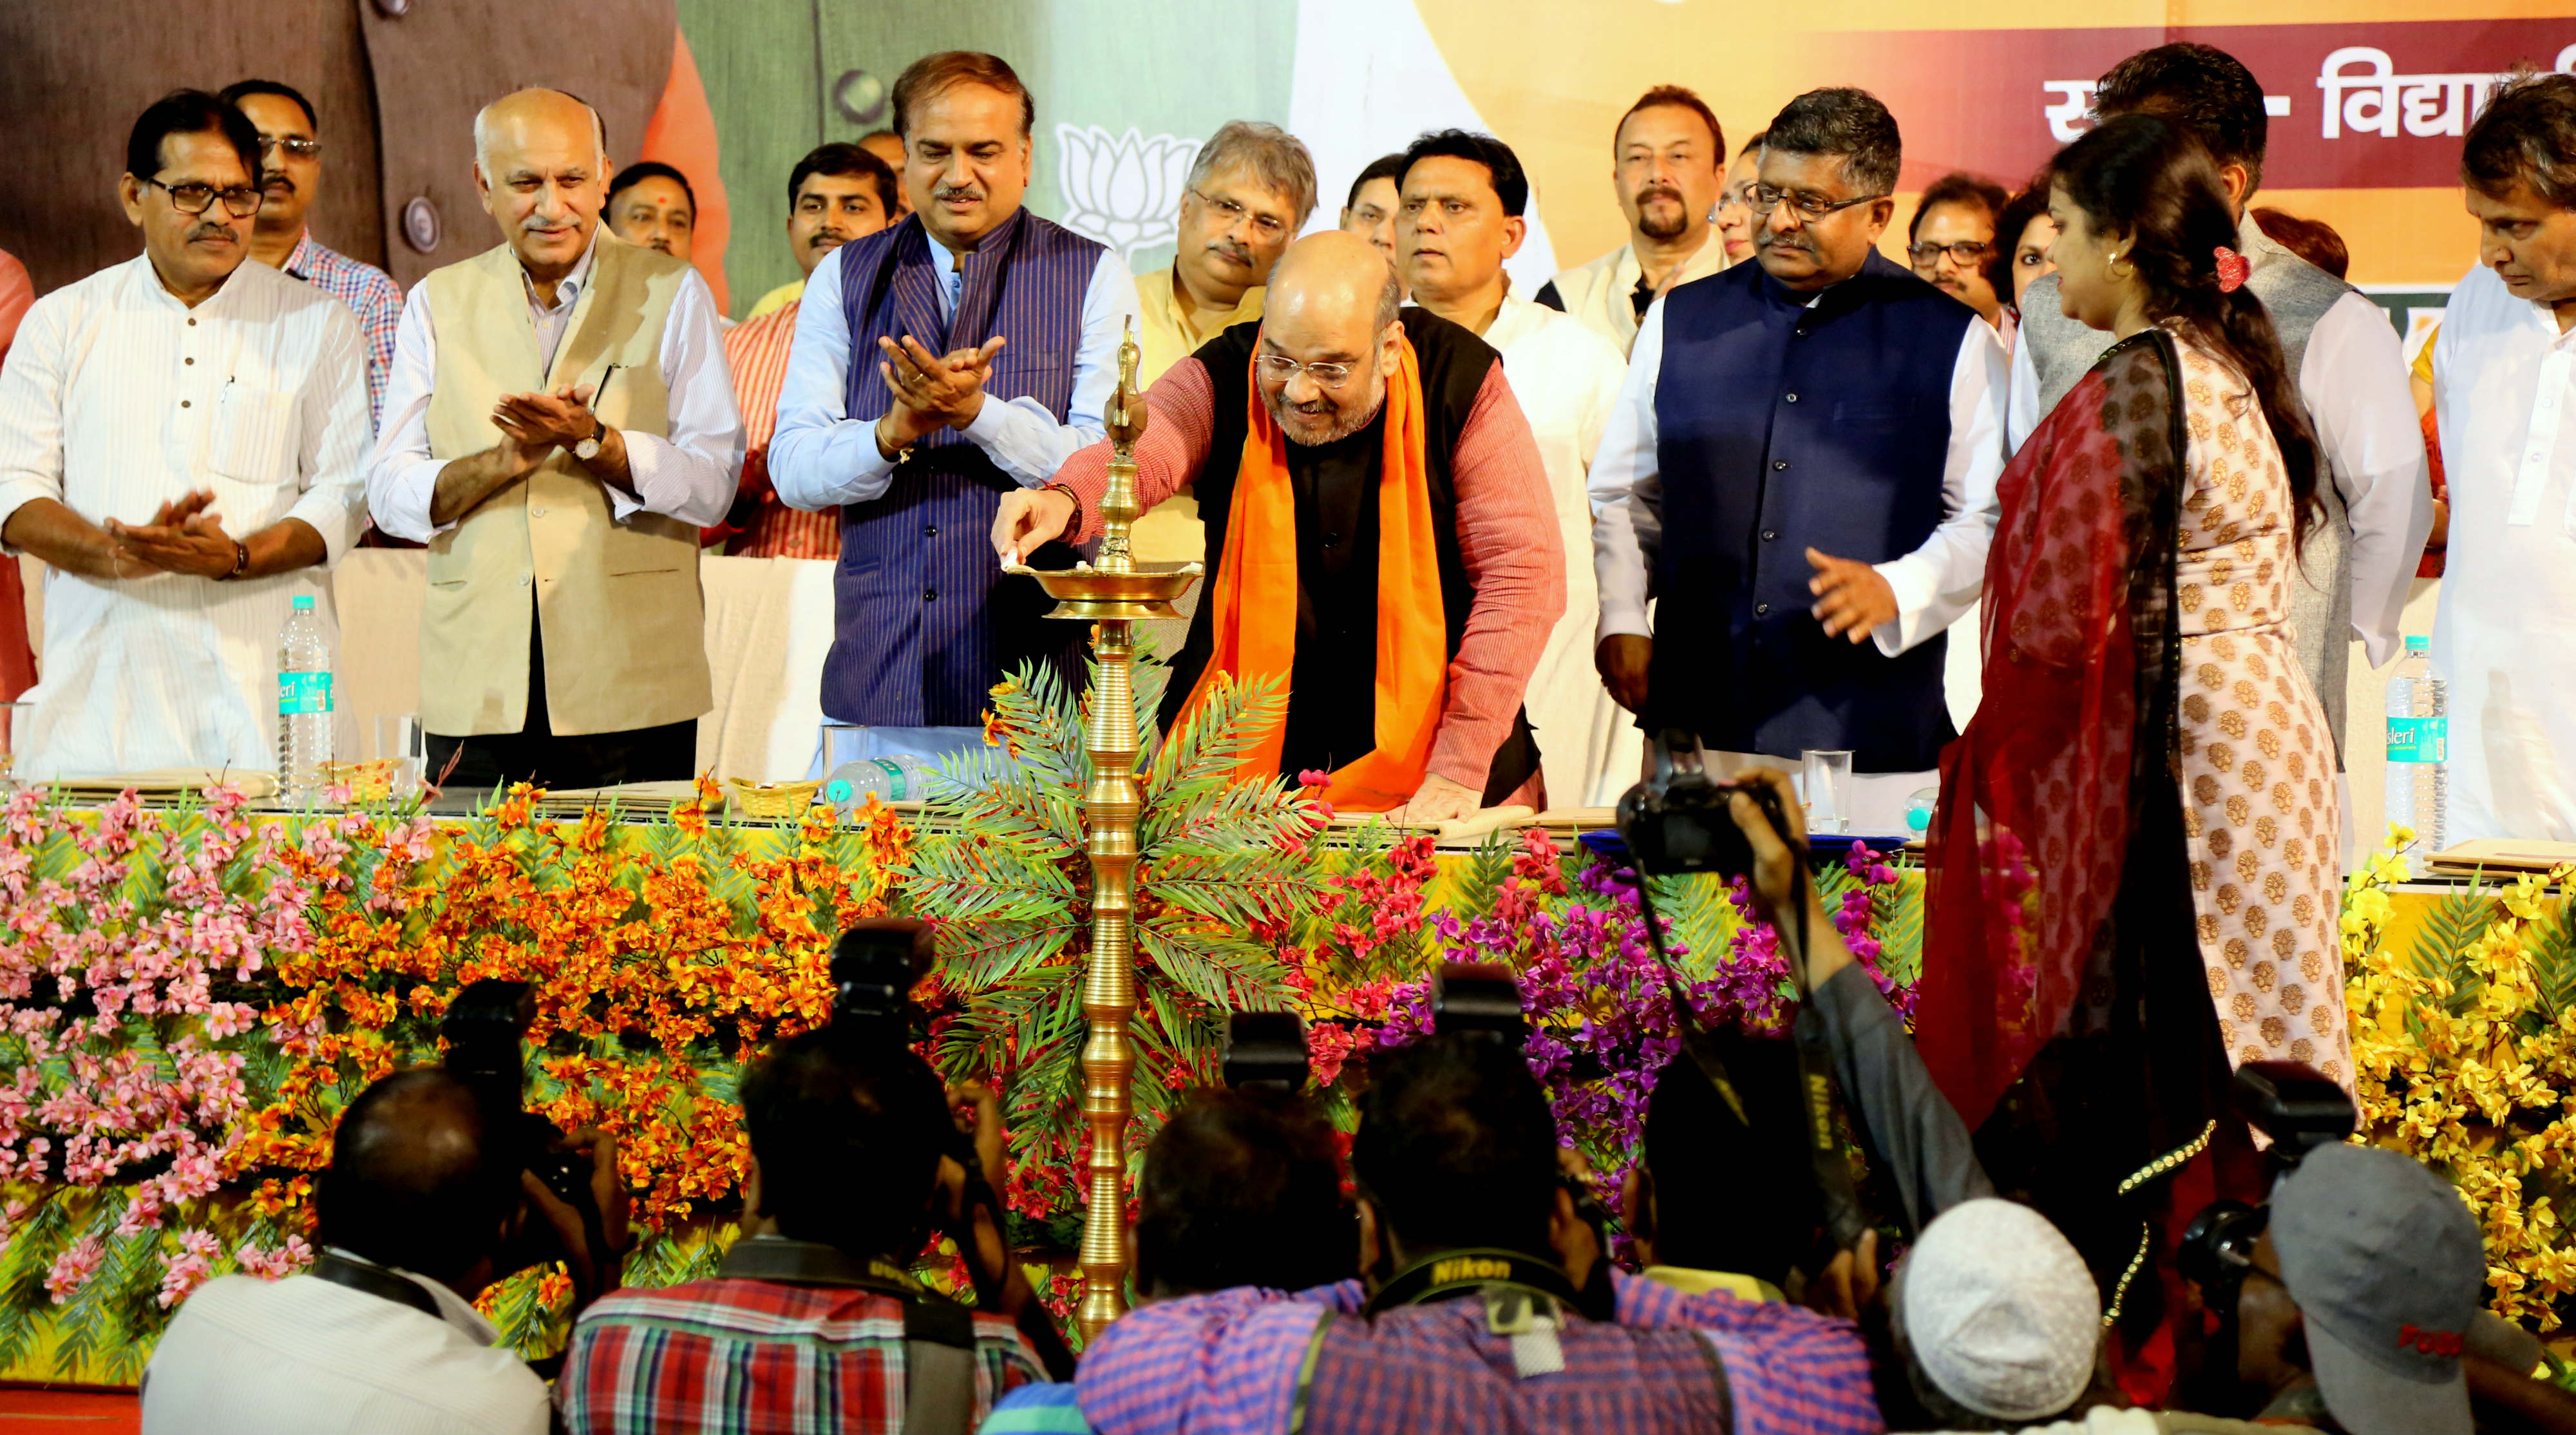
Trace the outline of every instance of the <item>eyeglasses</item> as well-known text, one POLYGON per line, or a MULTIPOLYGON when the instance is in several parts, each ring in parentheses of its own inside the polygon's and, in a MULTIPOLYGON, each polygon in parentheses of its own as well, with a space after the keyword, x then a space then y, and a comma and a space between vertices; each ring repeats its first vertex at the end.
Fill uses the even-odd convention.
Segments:
POLYGON ((1349 382, 1357 371, 1357 365, 1346 363, 1319 363, 1303 364, 1281 355, 1263 354, 1256 359, 1256 366, 1263 377, 1283 385, 1302 371, 1324 389, 1337 390, 1349 382))
POLYGON ((1883 194, 1868 194, 1835 202, 1812 192, 1790 192, 1757 183, 1748 192, 1748 202, 1756 219, 1766 218, 1786 200, 1803 221, 1821 220, 1839 211, 1887 197, 1883 194))
POLYGON ((1990 243, 1962 241, 1946 244, 1925 242, 1908 245, 1907 253, 1916 268, 1930 268, 1945 252, 1962 267, 1972 268, 1984 262, 1995 251, 1990 243))
POLYGON ((1287 225, 1275 216, 1255 213, 1235 201, 1211 196, 1194 188, 1189 191, 1203 204, 1215 209, 1229 230, 1248 218, 1256 235, 1265 240, 1282 239, 1287 233, 1287 225))
POLYGON ((1752 191, 1757 186, 1746 184, 1730 187, 1723 190, 1713 211, 1734 208, 1753 209, 1752 191))
POLYGON ((168 193, 173 208, 184 215, 203 215, 219 196, 227 211, 234 217, 249 217, 256 214, 263 199, 259 190, 246 186, 217 190, 212 186, 198 182, 183 182, 174 186, 154 178, 146 178, 144 184, 161 188, 168 193))
POLYGON ((300 158, 309 159, 318 156, 322 148, 322 142, 317 139, 298 137, 272 137, 264 135, 260 137, 260 151, 264 155, 275 149, 283 149, 287 154, 300 158))

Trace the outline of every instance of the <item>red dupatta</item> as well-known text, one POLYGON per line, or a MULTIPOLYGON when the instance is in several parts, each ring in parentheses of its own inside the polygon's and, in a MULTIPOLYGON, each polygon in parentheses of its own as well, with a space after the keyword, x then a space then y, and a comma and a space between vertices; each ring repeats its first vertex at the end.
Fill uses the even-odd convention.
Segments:
POLYGON ((1930 837, 1927 932, 1915 1039, 1931 1073, 1969 1126, 1976 1127, 2081 1000, 2107 1005, 2114 969, 2137 970, 2137 946, 2159 923, 2136 920, 2128 902, 2191 902, 2179 820, 2174 713, 2179 641, 2172 620, 2184 440, 2172 338, 2152 328, 2113 347, 2044 420, 1998 481, 2000 513, 1983 591, 1983 699, 1967 731, 1944 753, 1940 800, 1930 837))

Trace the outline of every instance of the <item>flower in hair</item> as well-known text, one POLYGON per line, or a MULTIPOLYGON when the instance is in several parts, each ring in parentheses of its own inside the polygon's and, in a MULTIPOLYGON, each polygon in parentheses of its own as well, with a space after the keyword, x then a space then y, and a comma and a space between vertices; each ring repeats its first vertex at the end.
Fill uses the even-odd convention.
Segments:
POLYGON ((2242 255, 2222 244, 2214 249, 2219 287, 2222 293, 2232 293, 2245 284, 2250 273, 2250 262, 2242 255))

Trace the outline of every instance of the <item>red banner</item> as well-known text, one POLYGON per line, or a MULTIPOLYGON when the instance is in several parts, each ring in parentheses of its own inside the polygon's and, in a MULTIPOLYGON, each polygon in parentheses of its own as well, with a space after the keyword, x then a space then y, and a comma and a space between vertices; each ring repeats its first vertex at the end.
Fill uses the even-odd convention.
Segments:
POLYGON ((2177 39, 2207 43, 2241 58, 2264 86, 2271 113, 2264 186, 2276 189, 2359 189, 2455 186, 2462 135, 2501 77, 2519 64, 2576 70, 2576 18, 2107 29, 1866 32, 1832 36, 1841 81, 1872 90, 1901 118, 1907 159, 1901 187, 1913 190, 1951 169, 1966 169, 2015 185, 2088 125, 2093 84, 2103 71, 2135 51, 2177 39))

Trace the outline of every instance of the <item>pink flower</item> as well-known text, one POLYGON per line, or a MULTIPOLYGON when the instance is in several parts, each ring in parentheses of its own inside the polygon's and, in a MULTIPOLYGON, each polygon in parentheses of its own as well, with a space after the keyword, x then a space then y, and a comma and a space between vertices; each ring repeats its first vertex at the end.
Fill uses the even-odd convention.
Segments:
POLYGON ((105 1253, 102 1242, 94 1235, 80 1238, 67 1247, 53 1262, 44 1282, 54 1304, 61 1304, 88 1282, 102 1265, 105 1253))
POLYGON ((243 1271, 273 1281, 296 1273, 312 1263, 314 1253, 302 1236, 289 1236, 281 1248, 271 1250, 246 1242, 235 1253, 236 1262, 243 1271))

